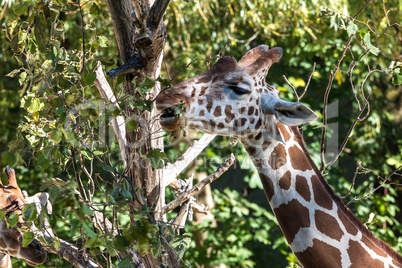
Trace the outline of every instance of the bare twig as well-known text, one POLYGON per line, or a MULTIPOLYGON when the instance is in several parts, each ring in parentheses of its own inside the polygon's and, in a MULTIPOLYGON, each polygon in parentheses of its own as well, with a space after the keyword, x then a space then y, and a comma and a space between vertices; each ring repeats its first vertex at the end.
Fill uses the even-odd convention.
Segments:
POLYGON ((321 136, 320 149, 320 153, 321 163, 320 170, 322 171, 328 166, 326 163, 324 155, 325 151, 325 145, 327 121, 327 117, 328 101, 330 92, 332 88, 332 84, 335 77, 336 73, 339 69, 342 61, 345 56, 347 51, 354 36, 355 35, 351 35, 347 43, 339 60, 338 61, 337 65, 334 70, 333 72, 331 69, 329 80, 324 96, 323 118, 322 132, 321 136))
POLYGON ((300 96, 299 98, 298 96, 298 101, 300 101, 306 93, 311 81, 313 75, 315 70, 316 65, 315 61, 313 65, 312 71, 309 77, 306 85, 301 95, 300 96))
POLYGON ((290 83, 285 75, 283 75, 283 77, 286 82, 292 89, 296 97, 298 102, 303 98, 306 93, 311 81, 313 75, 315 70, 316 64, 315 62, 314 62, 311 74, 310 74, 306 85, 301 95, 299 96, 297 92, 295 87, 290 83))
MULTIPOLYGON (((112 103, 116 108, 120 109, 115 96, 105 76, 99 61, 95 70, 96 75, 96 79, 94 83, 98 89, 102 97, 108 102, 112 103)), ((118 140, 119 146, 120 154, 123 160, 124 166, 127 167, 126 143, 127 145, 126 137, 126 133, 125 124, 123 116, 118 116, 115 118, 113 118, 111 122, 116 135, 118 140)))
MULTIPOLYGON (((381 188, 384 187, 385 184, 389 179, 391 177, 395 174, 398 173, 396 172, 402 168, 402 165, 398 166, 393 172, 384 179, 383 182, 369 193, 364 196, 360 198, 355 197, 346 204, 347 207, 350 203, 351 203, 355 201, 360 201, 364 199, 366 199, 371 196, 375 192, 381 188)), ((372 170, 371 170, 364 168, 362 168, 367 170, 367 172, 371 172, 378 176, 380 179, 381 177, 381 176, 372 170)))
POLYGON ((170 184, 177 184, 176 179, 177 176, 194 160, 215 137, 217 135, 211 134, 204 134, 199 140, 194 142, 192 146, 172 165, 168 165, 166 168, 162 169, 164 187, 170 184))
POLYGON ((195 59, 193 60, 177 73, 170 81, 172 81, 176 79, 178 75, 186 69, 192 64, 197 61, 204 61, 209 62, 214 59, 219 58, 220 58, 219 54, 218 56, 214 56, 207 59, 195 59))
POLYGON ((225 160, 223 164, 219 166, 218 170, 207 177, 194 186, 190 191, 181 195, 176 199, 168 204, 164 207, 163 206, 162 213, 164 214, 180 205, 193 196, 199 192, 208 184, 212 182, 221 176, 224 172, 228 170, 231 165, 233 165, 233 164, 235 160, 235 157, 232 153, 231 156, 225 160))

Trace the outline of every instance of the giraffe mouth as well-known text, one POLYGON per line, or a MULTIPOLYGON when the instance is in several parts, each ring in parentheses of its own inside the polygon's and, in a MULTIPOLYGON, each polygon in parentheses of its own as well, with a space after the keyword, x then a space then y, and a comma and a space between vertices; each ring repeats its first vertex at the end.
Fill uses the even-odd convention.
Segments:
POLYGON ((185 109, 183 104, 179 104, 177 105, 171 106, 161 111, 160 122, 161 126, 167 130, 170 131, 174 131, 179 129, 185 125, 184 122, 185 124, 184 116, 181 116, 185 113, 185 109))

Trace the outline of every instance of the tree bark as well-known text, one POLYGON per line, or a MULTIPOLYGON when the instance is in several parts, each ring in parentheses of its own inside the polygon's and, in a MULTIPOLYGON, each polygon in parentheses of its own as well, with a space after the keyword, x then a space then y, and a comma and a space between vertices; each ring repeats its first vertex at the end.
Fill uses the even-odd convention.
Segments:
MULTIPOLYGON (((155 80, 159 77, 161 64, 163 55, 162 51, 166 41, 166 30, 162 22, 162 18, 169 2, 165 0, 157 0, 152 6, 149 0, 108 0, 108 6, 110 11, 119 54, 124 64, 118 69, 113 70, 108 74, 113 77, 122 74, 126 75, 124 86, 125 93, 134 96, 134 101, 143 98, 136 90, 142 81, 147 77, 155 80)), ((137 126, 134 131, 126 130, 126 148, 127 164, 124 175, 130 183, 134 197, 131 208, 131 213, 145 205, 152 211, 156 211, 153 219, 157 221, 162 219, 160 212, 164 203, 164 188, 161 192, 161 172, 152 172, 152 167, 144 156, 149 150, 158 148, 163 149, 163 142, 160 127, 157 120, 152 120, 156 115, 156 111, 145 111, 138 109, 131 109, 129 104, 127 103, 125 112, 128 120, 134 120, 137 126)), ((157 267, 161 262, 160 258, 154 259, 151 253, 143 257, 145 267, 157 267)), ((158 83, 144 98, 148 100, 154 99, 160 90, 158 83)), ((131 224, 135 225, 133 219, 131 224)))

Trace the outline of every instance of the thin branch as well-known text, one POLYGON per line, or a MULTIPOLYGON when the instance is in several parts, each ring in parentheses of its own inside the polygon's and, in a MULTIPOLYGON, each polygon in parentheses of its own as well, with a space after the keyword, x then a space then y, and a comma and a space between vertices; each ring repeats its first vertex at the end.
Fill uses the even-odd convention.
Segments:
POLYGON ((168 204, 164 207, 163 206, 162 213, 164 214, 173 209, 177 207, 202 190, 206 185, 211 183, 218 178, 225 172, 229 169, 229 167, 234 164, 235 158, 235 157, 232 153, 231 156, 225 160, 223 164, 219 166, 217 170, 206 178, 201 181, 197 184, 190 190, 188 192, 181 195, 176 199, 168 204))
POLYGON ((315 70, 316 64, 316 62, 314 62, 313 66, 312 71, 309 77, 306 85, 301 95, 300 96, 299 98, 298 96, 298 101, 300 101, 306 93, 311 81, 313 75, 315 70))
MULTIPOLYGON (((117 109, 121 110, 119 106, 112 90, 105 76, 99 61, 96 68, 95 67, 96 78, 94 82, 99 91, 101 95, 106 101, 112 103, 117 109)), ((124 118, 121 116, 117 116, 111 120, 112 125, 118 140, 119 146, 120 154, 123 160, 125 168, 127 165, 127 157, 125 148, 127 143, 126 138, 126 132, 124 118)))
POLYGON ((176 184, 175 180, 178 175, 196 158, 215 137, 217 135, 211 134, 205 134, 197 141, 195 141, 191 147, 173 164, 169 165, 165 168, 162 169, 163 178, 162 180, 165 187, 172 183, 176 184))
MULTIPOLYGON (((357 198, 355 197, 346 204, 347 207, 350 203, 351 203, 355 201, 360 201, 364 199, 366 199, 371 196, 375 192, 381 188, 384 187, 385 184, 389 179, 391 177, 395 174, 398 173, 396 172, 402 168, 402 165, 401 165, 395 169, 391 174, 386 177, 380 185, 371 191, 371 192, 360 198, 357 198)), ((368 172, 372 172, 377 175, 377 176, 381 178, 377 173, 372 170, 366 169, 368 172)))
POLYGON ((329 80, 324 96, 323 118, 322 132, 321 136, 320 149, 320 153, 321 163, 320 170, 322 171, 328 166, 325 161, 324 153, 325 149, 325 144, 327 121, 327 117, 328 101, 330 92, 332 88, 332 84, 335 77, 336 72, 339 70, 341 62, 345 56, 348 49, 354 36, 355 35, 351 35, 346 45, 334 71, 331 70, 329 80))
POLYGON ((184 71, 186 69, 192 64, 197 61, 204 61, 209 62, 214 59, 219 58, 220 58, 219 54, 218 56, 214 56, 209 58, 210 59, 198 59, 198 58, 193 60, 177 73, 170 81, 172 81, 176 79, 180 73, 184 71))

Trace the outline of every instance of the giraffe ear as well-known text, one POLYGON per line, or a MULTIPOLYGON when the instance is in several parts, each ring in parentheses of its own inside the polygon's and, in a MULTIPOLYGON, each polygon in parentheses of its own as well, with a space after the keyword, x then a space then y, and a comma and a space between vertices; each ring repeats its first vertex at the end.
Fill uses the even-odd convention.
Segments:
POLYGON ((247 52, 240 60, 238 63, 240 67, 245 67, 253 63, 262 56, 263 53, 269 50, 269 47, 266 45, 260 45, 256 47, 247 52))
MULTIPOLYGON (((273 63, 279 62, 279 61, 282 56, 283 52, 282 48, 276 47, 273 48, 268 50, 262 51, 261 51, 263 48, 260 49, 260 57, 246 67, 246 69, 250 75, 252 75, 263 70, 262 76, 264 79, 267 74, 269 69, 273 63)), ((243 61, 243 57, 242 59, 239 61, 243 61)), ((248 62, 245 59, 244 62, 248 62)))
POLYGON ((300 103, 296 102, 290 102, 284 101, 280 99, 276 96, 276 98, 271 95, 269 97, 264 95, 262 98, 261 105, 262 111, 267 115, 273 115, 282 123, 289 126, 293 126, 309 122, 318 119, 318 115, 308 107, 300 103))

